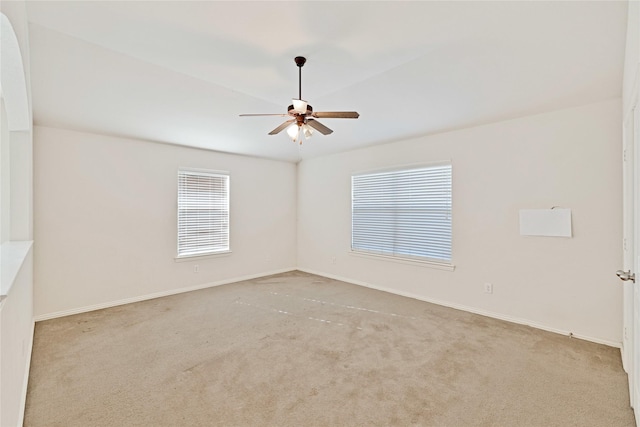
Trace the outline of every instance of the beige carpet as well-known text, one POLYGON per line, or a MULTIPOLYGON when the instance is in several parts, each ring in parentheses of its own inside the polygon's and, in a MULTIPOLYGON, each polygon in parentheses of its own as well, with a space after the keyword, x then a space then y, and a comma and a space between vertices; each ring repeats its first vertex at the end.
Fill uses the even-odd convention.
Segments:
POLYGON ((294 272, 37 323, 25 418, 25 426, 432 426, 634 426, 633 415, 629 407, 626 377, 621 367, 620 350, 442 307, 300 272, 294 272))

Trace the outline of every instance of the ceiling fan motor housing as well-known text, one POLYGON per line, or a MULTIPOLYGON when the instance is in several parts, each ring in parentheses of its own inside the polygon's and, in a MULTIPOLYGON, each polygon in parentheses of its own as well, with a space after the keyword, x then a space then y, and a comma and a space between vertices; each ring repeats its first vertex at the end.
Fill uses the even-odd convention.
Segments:
MULTIPOLYGON (((288 114, 292 115, 296 115, 300 114, 296 112, 295 113, 293 104, 292 104, 288 106, 288 114)), ((312 114, 313 113, 313 109, 311 105, 307 104, 307 109, 305 115, 307 116, 312 114)))

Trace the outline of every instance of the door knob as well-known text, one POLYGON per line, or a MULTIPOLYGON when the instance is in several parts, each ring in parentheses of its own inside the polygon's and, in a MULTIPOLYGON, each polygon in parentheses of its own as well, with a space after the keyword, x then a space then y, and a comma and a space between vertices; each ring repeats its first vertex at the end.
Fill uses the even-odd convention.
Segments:
POLYGON ((630 280, 635 283, 635 274, 628 271, 618 270, 617 272, 616 270, 616 274, 621 280, 625 281, 629 281, 630 280))

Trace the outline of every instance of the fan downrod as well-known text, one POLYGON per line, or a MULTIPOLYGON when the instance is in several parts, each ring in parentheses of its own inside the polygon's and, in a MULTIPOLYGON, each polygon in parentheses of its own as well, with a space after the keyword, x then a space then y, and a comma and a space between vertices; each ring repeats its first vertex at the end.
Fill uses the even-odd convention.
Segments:
POLYGON ((294 60, 296 64, 299 68, 299 95, 298 99, 302 100, 301 91, 302 84, 301 81, 301 70, 302 68, 306 62, 306 58, 301 56, 298 56, 294 58, 294 60))

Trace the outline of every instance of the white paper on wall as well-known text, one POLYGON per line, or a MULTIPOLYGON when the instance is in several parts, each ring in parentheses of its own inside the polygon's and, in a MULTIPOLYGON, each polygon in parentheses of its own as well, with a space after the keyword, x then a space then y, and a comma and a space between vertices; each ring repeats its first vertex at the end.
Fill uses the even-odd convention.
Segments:
POLYGON ((557 208, 551 209, 524 209, 520 210, 520 234, 530 236, 570 237, 572 238, 571 209, 557 208))

